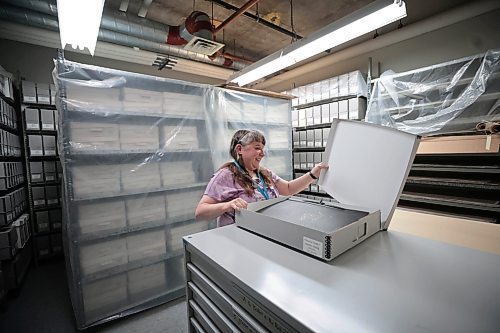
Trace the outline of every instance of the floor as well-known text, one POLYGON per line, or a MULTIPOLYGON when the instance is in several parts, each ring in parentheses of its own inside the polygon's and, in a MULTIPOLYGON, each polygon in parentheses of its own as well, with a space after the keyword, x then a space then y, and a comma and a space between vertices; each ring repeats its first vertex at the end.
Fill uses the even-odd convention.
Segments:
MULTIPOLYGON (((17 333, 39 333, 77 332, 74 316, 69 296, 64 261, 60 260, 42 263, 37 267, 31 266, 18 293, 9 297, 6 311, 0 314, 0 332, 17 333)), ((187 317, 185 300, 181 298, 167 304, 85 330, 85 332, 121 333, 134 332, 157 332, 180 333, 187 332, 187 317)))

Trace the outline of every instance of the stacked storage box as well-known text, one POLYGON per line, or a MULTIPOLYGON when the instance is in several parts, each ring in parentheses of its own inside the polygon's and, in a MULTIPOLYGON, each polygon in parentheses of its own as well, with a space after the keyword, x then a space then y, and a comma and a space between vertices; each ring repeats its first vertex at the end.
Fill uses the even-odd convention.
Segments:
POLYGON ((55 86, 51 84, 37 83, 22 80, 22 115, 25 138, 25 154, 28 178, 29 200, 30 215, 33 222, 33 229, 35 253, 35 260, 39 260, 63 255, 61 232, 62 226, 61 198, 62 194, 61 185, 62 173, 57 146, 58 113, 55 107, 55 86))
POLYGON ((27 211, 24 170, 21 154, 21 132, 19 126, 19 109, 18 104, 12 97, 16 95, 11 80, 12 76, 0 67, 0 268, 1 272, 0 277, 0 301, 11 290, 20 287, 21 283, 31 259, 32 255, 29 241, 31 236, 30 219, 27 211))
MULTIPOLYGON (((70 285, 78 326, 84 328, 124 313, 131 313, 180 297, 185 294, 182 237, 215 226, 214 222, 194 221, 194 212, 210 177, 219 166, 213 159, 214 152, 225 151, 227 161, 228 142, 217 141, 220 125, 224 125, 224 139, 232 130, 228 121, 218 121, 224 111, 218 108, 226 102, 219 103, 214 96, 225 96, 226 92, 216 87, 219 93, 213 94, 213 87, 191 84, 124 72, 92 67, 60 60, 57 65, 57 84, 61 91, 60 110, 62 134, 59 147, 64 153, 63 165, 65 181, 64 212, 69 247, 71 277, 70 285), (110 88, 99 82, 104 77, 112 77, 121 83, 110 88), (82 81, 79 75, 72 77, 73 73, 84 73, 92 82, 82 81)), ((277 102, 270 98, 239 93, 238 109, 256 122, 267 135, 266 112, 275 111, 267 117, 277 131, 274 145, 281 154, 277 164, 285 174, 291 174, 291 161, 282 160, 291 149, 288 101, 277 102)))
MULTIPOLYGON (((295 97, 292 101, 293 153, 294 179, 308 172, 316 164, 323 160, 323 154, 329 134, 332 119, 340 119, 363 120, 366 112, 367 85, 362 75, 358 70, 322 81, 295 88, 287 92, 295 97)), ((314 183, 300 195, 314 199, 329 199, 329 196, 314 183)))

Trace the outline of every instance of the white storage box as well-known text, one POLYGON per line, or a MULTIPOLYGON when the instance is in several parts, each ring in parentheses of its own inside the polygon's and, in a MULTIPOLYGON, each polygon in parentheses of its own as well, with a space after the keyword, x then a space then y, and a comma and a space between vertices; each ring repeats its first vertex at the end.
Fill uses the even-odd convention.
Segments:
POLYGON ((165 238, 165 231, 162 229, 156 231, 133 235, 127 237, 128 259, 131 262, 150 258, 160 256, 166 253, 165 238))
POLYGON ((120 308, 118 307, 127 301, 127 274, 122 274, 120 275, 114 276, 96 281, 82 286, 83 301, 84 309, 86 316, 91 318, 87 320, 92 320, 94 316, 98 316, 106 313, 110 309, 120 308))
POLYGON ((191 117, 203 117, 204 111, 203 97, 198 95, 193 95, 170 92, 163 92, 163 113, 168 116, 183 116, 188 118, 191 117))
POLYGON ((162 127, 161 131, 162 139, 162 149, 167 151, 169 150, 184 149, 182 150, 198 149, 199 147, 197 132, 197 126, 172 126, 168 125, 162 127))
POLYGON ((166 219, 166 210, 165 199, 163 194, 159 195, 145 195, 138 198, 130 199, 126 200, 127 216, 127 221, 130 226, 137 225, 144 223, 156 221, 161 221, 166 219))
POLYGON ((106 123, 98 122, 100 123, 92 122, 70 122, 70 144, 72 149, 93 150, 120 150, 119 131, 118 124, 106 123))
POLYGON ((281 175, 288 173, 290 171, 291 161, 288 159, 291 158, 288 155, 284 156, 274 156, 266 157, 265 162, 264 160, 266 167, 267 167, 276 174, 281 175))
POLYGON ((50 104, 50 97, 49 84, 42 83, 38 83, 36 84, 37 92, 37 100, 39 104, 50 104))
POLYGON ((236 213, 236 225, 324 260, 330 260, 352 247, 358 244, 380 230, 386 230, 398 201, 414 158, 418 145, 418 137, 414 135, 386 127, 360 122, 338 120, 333 122, 323 160, 333 168, 322 171, 318 184, 339 203, 327 203, 311 202, 296 198, 283 197, 249 204, 248 208, 236 213))
POLYGON ((80 248, 80 261, 81 269, 84 275, 88 275, 107 269, 121 265, 127 264, 127 244, 126 239, 114 239, 116 240, 111 240, 93 244, 85 245, 80 248))
POLYGON ((253 103, 247 102, 242 102, 242 109, 243 119, 245 119, 245 121, 254 122, 264 122, 265 118, 264 110, 264 106, 260 104, 253 103))
POLYGON ((166 197, 167 213, 169 222, 173 222, 181 218, 186 219, 194 219, 194 213, 197 205, 201 198, 203 194, 203 190, 198 190, 194 191, 190 191, 171 193, 167 194, 166 197))
POLYGON ((73 191, 75 198, 81 198, 104 195, 115 194, 120 193, 120 165, 82 165, 80 166, 75 166, 71 168, 73 184, 73 191))
POLYGON ((241 109, 240 102, 228 101, 225 105, 225 110, 227 119, 231 121, 238 121, 242 120, 242 114, 241 109))
POLYGON ((289 128, 273 128, 269 130, 269 133, 267 137, 268 143, 268 145, 270 149, 283 148, 287 148, 291 147, 290 138, 291 134, 289 128))
POLYGON ((101 112, 122 112, 122 102, 120 99, 120 89, 118 88, 83 86, 85 85, 77 84, 79 85, 69 83, 65 85, 66 91, 66 98, 65 100, 69 109, 73 108, 80 109, 90 112, 94 111, 101 112))
POLYGON ((268 105, 265 114, 265 119, 267 123, 289 124, 289 117, 290 109, 289 104, 281 104, 277 105, 268 105))
POLYGON ((22 81, 22 86, 23 102, 28 103, 37 103, 36 94, 36 87, 34 82, 26 81, 22 81))
POLYGON ((155 189, 161 187, 161 183, 159 171, 159 165, 155 161, 150 163, 143 163, 139 164, 135 163, 121 165, 121 179, 123 190, 127 191, 149 189, 155 189))
POLYGON ((182 249, 182 238, 185 236, 197 233, 203 231, 208 230, 208 225, 207 221, 195 221, 195 222, 178 225, 173 226, 167 230, 167 246, 168 250, 174 253, 182 249))
POLYGON ((138 297, 157 296, 157 294, 165 292, 166 288, 166 282, 165 265, 163 262, 155 265, 148 266, 134 270, 128 272, 128 289, 131 297, 138 297))
POLYGON ((142 113, 155 114, 162 114, 162 93, 154 91, 131 88, 126 88, 126 86, 123 90, 123 110, 126 112, 142 113))
POLYGON ((122 228, 126 227, 125 206, 124 201, 114 201, 112 202, 104 202, 81 204, 78 207, 78 223, 81 234, 97 232, 122 228))
POLYGON ((182 185, 191 184, 195 182, 195 175, 191 161, 173 161, 171 162, 164 162, 160 163, 160 170, 162 181, 163 186, 166 187, 177 185, 182 185))
POLYGON ((121 149, 126 150, 157 150, 159 147, 159 131, 157 126, 153 124, 151 125, 131 125, 119 124, 120 140, 120 145, 121 149))

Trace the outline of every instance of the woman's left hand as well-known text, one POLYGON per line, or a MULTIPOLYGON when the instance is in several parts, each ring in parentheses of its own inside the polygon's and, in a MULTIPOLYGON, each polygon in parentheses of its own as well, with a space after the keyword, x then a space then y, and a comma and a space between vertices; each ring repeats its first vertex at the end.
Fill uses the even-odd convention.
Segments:
POLYGON ((310 172, 316 177, 319 178, 321 170, 324 169, 328 169, 329 167, 328 165, 322 162, 320 162, 313 167, 310 172))

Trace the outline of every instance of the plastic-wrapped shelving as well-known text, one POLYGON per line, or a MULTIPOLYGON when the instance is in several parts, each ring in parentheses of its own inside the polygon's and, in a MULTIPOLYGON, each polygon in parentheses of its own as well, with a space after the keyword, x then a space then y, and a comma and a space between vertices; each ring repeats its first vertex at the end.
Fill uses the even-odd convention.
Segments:
POLYGON ((58 90, 57 106, 61 131, 58 144, 62 162, 65 186, 63 199, 64 233, 65 249, 72 302, 79 328, 84 328, 149 308, 184 295, 184 277, 182 237, 214 227, 214 223, 194 220, 194 210, 210 178, 216 169, 230 158, 228 150, 231 137, 235 130, 242 128, 258 129, 267 136, 267 160, 263 164, 288 180, 292 176, 290 104, 289 100, 261 96, 214 87, 96 67, 59 59, 55 61, 54 78, 58 90))
POLYGON ((483 54, 443 63, 403 73, 385 72, 379 79, 375 80, 371 97, 368 104, 366 120, 375 123, 392 127, 415 134, 426 135, 444 134, 462 132, 470 132, 481 128, 481 123, 500 121, 500 48, 483 54))

